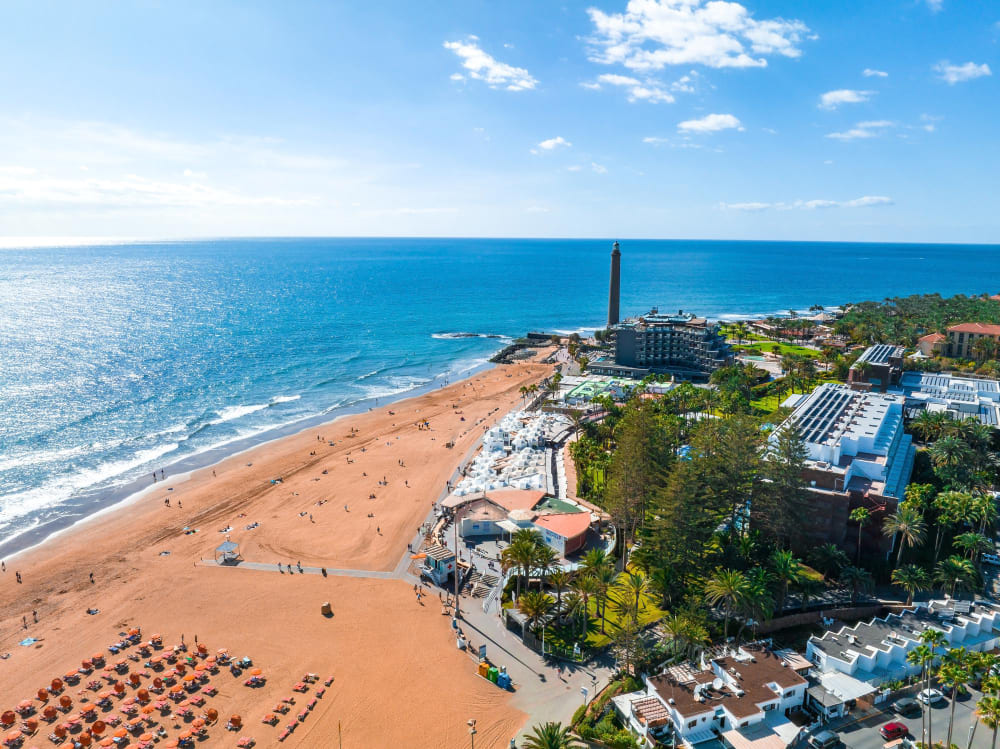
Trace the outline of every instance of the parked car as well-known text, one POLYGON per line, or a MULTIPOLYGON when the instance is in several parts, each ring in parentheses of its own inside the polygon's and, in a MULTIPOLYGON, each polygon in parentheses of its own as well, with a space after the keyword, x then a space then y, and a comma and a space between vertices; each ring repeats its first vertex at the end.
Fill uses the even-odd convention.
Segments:
POLYGON ((921 702, 928 705, 935 705, 944 701, 944 695, 939 690, 931 688, 932 689, 925 689, 919 692, 916 698, 921 702))
POLYGON ((900 715, 909 715, 921 712, 920 703, 916 700, 910 697, 904 697, 893 703, 892 708, 893 712, 900 715))
POLYGON ((838 735, 828 730, 822 730, 812 735, 809 739, 810 745, 816 749, 829 749, 841 742, 838 735))
POLYGON ((882 726, 879 730, 880 734, 886 739, 889 740, 901 738, 908 734, 908 729, 906 725, 897 721, 893 721, 882 726))

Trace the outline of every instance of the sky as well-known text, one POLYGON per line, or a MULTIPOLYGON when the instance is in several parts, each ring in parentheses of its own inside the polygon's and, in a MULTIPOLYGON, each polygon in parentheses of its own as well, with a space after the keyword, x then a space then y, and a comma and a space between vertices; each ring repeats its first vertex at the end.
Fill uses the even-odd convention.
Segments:
POLYGON ((656 0, 408 2, 11 0, 0 8, 0 243, 49 237, 374 236, 622 237, 1000 243, 1000 3, 968 0, 656 0))

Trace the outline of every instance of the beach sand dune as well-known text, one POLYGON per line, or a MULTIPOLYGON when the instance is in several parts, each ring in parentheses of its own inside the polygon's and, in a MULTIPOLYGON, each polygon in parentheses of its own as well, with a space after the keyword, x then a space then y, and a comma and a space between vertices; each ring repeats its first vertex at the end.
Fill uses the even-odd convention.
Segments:
MULTIPOLYGON (((497 367, 441 389, 266 444, 176 482, 169 476, 139 499, 75 528, 12 560, 0 580, 0 652, 12 655, 0 663, 0 708, 6 709, 117 639, 117 631, 142 625, 144 634, 162 633, 167 645, 197 637, 211 648, 228 647, 234 655, 250 655, 268 678, 265 688, 251 689, 225 671, 212 678, 221 694, 208 701, 224 715, 240 713, 260 746, 274 746, 279 729, 259 724, 261 716, 308 671, 337 678, 324 698, 283 746, 335 746, 340 722, 346 747, 404 746, 423 747, 459 746, 468 740, 466 720, 477 719, 477 747, 505 747, 526 716, 510 706, 510 696, 476 675, 474 659, 457 649, 435 594, 416 602, 411 581, 385 578, 407 557, 407 547, 458 464, 467 456, 485 427, 521 402, 520 386, 538 381, 552 370, 546 365, 531 363, 497 367), (227 536, 240 545, 244 560, 354 570, 354 576, 285 573, 245 568, 219 568, 203 562, 227 536), (40 640, 30 649, 16 644, 27 635, 40 640), (319 606, 331 602, 335 616, 322 617, 319 606)), ((215 727, 202 747, 233 746, 237 735, 215 727)))

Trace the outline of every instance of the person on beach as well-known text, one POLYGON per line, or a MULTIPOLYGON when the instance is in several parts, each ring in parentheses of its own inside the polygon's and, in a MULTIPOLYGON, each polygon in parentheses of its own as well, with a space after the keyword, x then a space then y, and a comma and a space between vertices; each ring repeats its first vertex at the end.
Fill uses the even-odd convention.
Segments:
POLYGON ((2 568, 2 572, 6 572, 6 568, 5 561, 0 561, 0 568, 2 568))
POLYGON ((21 585, 22 581, 21 573, 18 571, 15 572, 16 578, 16 582, 21 585))
POLYGON ((165 498, 164 501, 165 506, 170 506, 170 502, 169 498, 165 498))
POLYGON ((157 479, 156 475, 155 470, 152 475, 153 480, 154 484, 157 480, 157 479))
POLYGON ((95 583, 94 577, 94 573, 92 571, 89 575, 90 583, 93 584, 95 583))

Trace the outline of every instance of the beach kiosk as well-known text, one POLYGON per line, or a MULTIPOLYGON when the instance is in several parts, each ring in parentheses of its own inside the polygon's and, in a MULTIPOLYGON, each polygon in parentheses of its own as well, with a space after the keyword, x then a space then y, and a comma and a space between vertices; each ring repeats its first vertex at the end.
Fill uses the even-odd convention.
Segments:
POLYGON ((451 574, 455 572, 456 558, 455 553, 443 545, 435 544, 425 549, 424 563, 421 569, 421 574, 429 578, 437 585, 443 585, 451 574))
POLYGON ((228 539, 218 546, 215 551, 215 560, 217 564, 236 564, 241 558, 238 544, 228 539))

